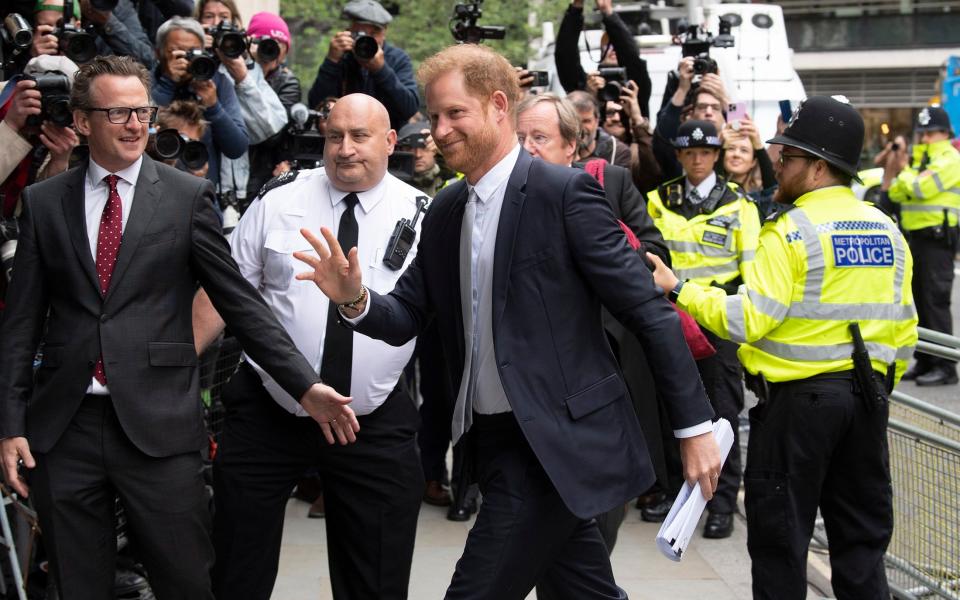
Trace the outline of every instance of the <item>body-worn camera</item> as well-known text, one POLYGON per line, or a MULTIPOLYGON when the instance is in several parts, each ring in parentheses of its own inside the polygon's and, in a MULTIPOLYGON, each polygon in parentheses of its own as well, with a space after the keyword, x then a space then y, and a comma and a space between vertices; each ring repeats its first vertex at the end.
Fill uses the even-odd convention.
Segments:
POLYGON ((202 168, 208 161, 208 152, 206 147, 202 142, 191 140, 173 128, 166 128, 157 133, 154 140, 154 151, 157 157, 163 160, 174 160, 179 159, 187 168, 194 170, 202 168))
POLYGON ((193 79, 200 81, 209 80, 213 78, 217 71, 219 63, 215 57, 205 50, 199 48, 195 48, 186 52, 185 57, 188 62, 187 70, 193 79))
POLYGON ((257 46, 256 53, 257 59, 262 62, 270 62, 279 58, 281 51, 280 45, 278 41, 270 37, 262 37, 256 40, 257 46))
POLYGON ((35 81, 36 85, 35 89, 41 93, 41 113, 37 115, 31 115, 27 117, 26 125, 39 126, 43 121, 48 121, 55 125, 63 127, 71 125, 73 121, 72 111, 70 105, 70 95, 71 83, 69 78, 64 74, 58 71, 48 71, 34 76, 24 75, 24 79, 35 81))
POLYGON ((376 55, 379 50, 379 45, 376 39, 372 36, 362 31, 351 32, 351 36, 354 41, 353 53, 357 59, 364 60, 370 60, 376 55))
POLYGON ((626 69, 623 67, 603 67, 599 69, 599 74, 604 78, 605 82, 604 86, 598 91, 598 96, 601 102, 611 101, 618 102, 622 91, 623 85, 626 79, 626 69))
POLYGON ((207 31, 213 38, 213 49, 218 50, 225 56, 231 58, 236 58, 242 56, 247 49, 246 40, 246 32, 237 28, 235 25, 224 19, 217 25, 207 31))
POLYGON ((427 204, 428 200, 427 196, 418 196, 416 200, 417 206, 415 214, 412 220, 400 219, 397 223, 388 243, 382 262, 390 269, 395 271, 401 269, 416 239, 416 225, 420 216, 427 204))
POLYGON ((52 33, 59 41, 59 52, 78 64, 90 62, 96 56, 97 52, 95 41, 95 30, 92 25, 82 28, 72 24, 65 24, 61 22, 52 33))
POLYGON ((476 44, 485 39, 505 39, 506 30, 505 26, 482 26, 477 24, 482 15, 482 0, 473 0, 472 2, 455 4, 454 14, 449 24, 450 32, 457 41, 476 44))

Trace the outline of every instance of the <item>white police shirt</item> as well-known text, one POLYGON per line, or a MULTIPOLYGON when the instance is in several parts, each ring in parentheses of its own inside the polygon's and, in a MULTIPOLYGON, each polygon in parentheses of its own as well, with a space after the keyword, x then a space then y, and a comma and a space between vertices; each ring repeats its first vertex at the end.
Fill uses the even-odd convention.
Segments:
MULTIPOLYGON (((231 239, 232 253, 243 275, 261 294, 300 351, 319 373, 322 358, 329 301, 313 282, 295 280, 295 274, 311 270, 292 256, 296 250, 316 254, 298 230, 305 227, 320 238, 320 227, 327 227, 336 235, 340 219, 346 207, 342 200, 348 193, 335 189, 323 168, 300 171, 295 180, 272 189, 251 204, 235 229, 231 239)), ((400 218, 412 219, 416 210, 416 198, 424 194, 387 173, 375 188, 357 194, 359 201, 355 213, 359 228, 358 256, 362 270, 362 280, 368 288, 382 294, 389 293, 417 252, 414 244, 401 270, 395 271, 383 264, 382 259, 392 232, 400 218)), ((360 334, 353 336, 353 355, 351 381, 352 408, 357 415, 369 414, 382 404, 394 388, 415 347, 415 339, 398 348, 360 334)), ((245 357, 263 379, 265 388, 280 405, 298 416, 308 416, 299 403, 287 393, 249 357, 245 357)))

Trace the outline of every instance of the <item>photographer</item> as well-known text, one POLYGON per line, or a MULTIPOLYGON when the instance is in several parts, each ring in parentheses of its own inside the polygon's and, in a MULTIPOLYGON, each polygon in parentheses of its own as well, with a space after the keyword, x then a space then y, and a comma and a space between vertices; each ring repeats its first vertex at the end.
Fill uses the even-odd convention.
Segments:
POLYGON ((60 97, 65 100, 69 93, 69 83, 77 69, 76 65, 65 57, 40 56, 30 60, 24 71, 25 78, 18 77, 7 82, 0 95, 0 117, 0 147, 5 149, 0 155, 0 192, 4 199, 2 215, 7 218, 13 216, 20 192, 25 186, 66 170, 72 150, 80 143, 76 133, 68 126, 58 125, 51 121, 45 109, 50 102, 50 91, 46 98, 32 78, 56 74, 64 76, 60 97))
MULTIPOLYGON (((301 100, 301 84, 295 74, 286 66, 285 61, 290 45, 290 34, 286 22, 276 14, 261 11, 252 17, 247 28, 247 32, 251 39, 251 53, 264 74, 267 82, 278 97, 288 115, 292 106, 301 100), (276 43, 275 49, 271 49, 271 44, 266 40, 271 40, 276 43)), ((253 199, 265 183, 274 175, 273 171, 278 162, 277 156, 281 152, 286 130, 258 144, 251 145, 249 149, 250 174, 247 184, 247 198, 253 199)))
POLYGON ((600 114, 598 102, 595 96, 585 91, 573 91, 567 97, 573 104, 580 119, 581 125, 579 139, 577 146, 577 160, 584 161, 593 158, 601 158, 612 164, 629 169, 631 164, 631 152, 629 146, 618 140, 605 131, 600 126, 600 114))
POLYGON ((90 56, 70 56, 74 61, 84 62, 96 55, 129 55, 151 69, 156 63, 153 49, 140 23, 134 7, 129 0, 120 0, 112 11, 104 11, 94 8, 89 0, 82 0, 72 3, 69 11, 65 11, 64 0, 46 0, 38 3, 34 16, 35 30, 31 56, 63 54, 60 45, 58 21, 62 20, 69 26, 77 27, 76 19, 82 17, 85 34, 94 36, 90 56))
POLYGON ((308 94, 308 105, 315 106, 324 98, 330 96, 337 97, 356 92, 368 94, 382 102, 388 111, 392 128, 399 130, 418 110, 419 98, 410 58, 403 50, 386 43, 387 26, 393 18, 376 0, 352 0, 345 5, 343 15, 351 21, 349 30, 338 32, 331 40, 327 56, 319 68, 316 78, 308 94), (365 38, 372 38, 378 47, 372 55, 372 44, 365 38))
POLYGON ((214 70, 210 79, 200 80, 190 73, 191 61, 187 59, 187 54, 196 55, 202 52, 204 37, 203 29, 197 21, 175 16, 159 27, 157 35, 157 52, 160 64, 152 71, 153 83, 153 99, 160 106, 166 106, 175 100, 196 100, 203 109, 204 119, 211 125, 203 137, 209 156, 209 171, 206 177, 216 185, 220 183, 220 153, 230 158, 238 158, 246 152, 249 140, 232 80, 222 72, 214 70))
MULTIPOLYGON (((643 193, 653 190, 661 179, 661 171, 653 152, 650 123, 642 114, 638 99, 639 88, 635 82, 629 81, 622 87, 618 105, 612 102, 606 112, 609 121, 614 114, 620 120, 624 143, 629 143, 631 154, 630 169, 634 185, 643 193)), ((612 134, 609 123, 603 127, 612 134)))
MULTIPOLYGON (((626 71, 626 79, 635 81, 638 85, 638 101, 643 117, 649 116, 649 100, 652 86, 647 67, 646 61, 640 58, 639 49, 630 31, 619 15, 613 12, 612 0, 596 0, 596 8, 601 12, 605 32, 600 67, 624 67, 626 71)), ((603 84, 602 77, 597 73, 586 74, 581 65, 578 41, 584 23, 583 8, 583 0, 573 0, 563 17, 557 36, 555 55, 556 66, 559 79, 565 91, 569 93, 575 90, 586 90, 595 93, 603 84)))
MULTIPOLYGON (((280 133, 289 121, 287 111, 274 90, 266 84, 261 67, 255 62, 246 58, 245 43, 241 46, 235 42, 244 34, 242 21, 234 0, 202 0, 196 5, 195 18, 205 27, 205 50, 216 57, 220 64, 219 71, 227 76, 234 82, 236 94, 251 145, 259 144, 280 133)), ((220 192, 234 192, 245 208, 251 167, 248 152, 238 158, 221 157, 220 176, 220 192)))
MULTIPOLYGON (((207 124, 203 119, 203 110, 196 102, 184 100, 175 100, 168 106, 161 108, 158 112, 155 128, 159 132, 165 129, 174 129, 186 138, 186 142, 201 142, 206 131, 207 124)), ((198 177, 205 178, 209 167, 209 161, 195 165, 187 164, 180 157, 172 159, 166 159, 156 154, 156 148, 150 155, 168 164, 198 177)))
POLYGON ((437 162, 437 148, 430 133, 430 123, 424 121, 405 125, 398 133, 397 150, 404 152, 412 152, 414 161, 413 179, 408 183, 432 198, 445 184, 447 180, 440 166, 437 162))
POLYGON ((664 180, 678 177, 682 172, 682 168, 676 157, 672 142, 683 119, 682 115, 688 114, 687 119, 702 120, 712 122, 719 132, 724 124, 724 113, 729 99, 721 78, 717 72, 709 72, 701 74, 699 81, 695 83, 695 57, 689 56, 681 59, 677 69, 677 86, 669 102, 665 102, 658 114, 653 143, 654 153, 660 165, 664 180))

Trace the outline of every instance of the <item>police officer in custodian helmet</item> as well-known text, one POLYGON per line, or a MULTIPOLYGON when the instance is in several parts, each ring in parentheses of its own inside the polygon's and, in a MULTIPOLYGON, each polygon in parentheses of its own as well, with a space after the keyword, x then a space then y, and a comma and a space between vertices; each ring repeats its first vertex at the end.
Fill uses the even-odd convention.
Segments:
POLYGON ((745 475, 748 538, 755 598, 785 600, 806 598, 806 555, 819 506, 829 538, 833 589, 838 599, 888 597, 883 558, 893 528, 892 499, 886 440, 887 395, 906 368, 917 339, 917 319, 911 290, 912 258, 904 237, 886 214, 856 198, 849 186, 856 175, 864 134, 863 119, 844 97, 812 97, 802 104, 782 135, 768 142, 783 145, 778 171, 777 209, 763 225, 754 262, 737 294, 680 280, 654 256, 656 282, 708 330, 741 344, 738 355, 761 402, 750 411, 751 429, 745 475))

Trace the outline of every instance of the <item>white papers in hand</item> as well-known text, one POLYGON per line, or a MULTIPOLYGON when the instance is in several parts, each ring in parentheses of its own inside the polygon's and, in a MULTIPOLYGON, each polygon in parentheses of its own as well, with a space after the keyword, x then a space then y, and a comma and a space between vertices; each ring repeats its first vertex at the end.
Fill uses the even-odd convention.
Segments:
MULTIPOLYGON (((686 549, 706 506, 699 482, 692 487, 686 481, 656 536, 656 543, 660 551, 667 557, 674 561, 680 561, 683 554, 686 549)), ((730 423, 721 417, 713 426, 713 432, 721 453, 721 464, 725 463, 733 442, 733 431, 730 423)))

